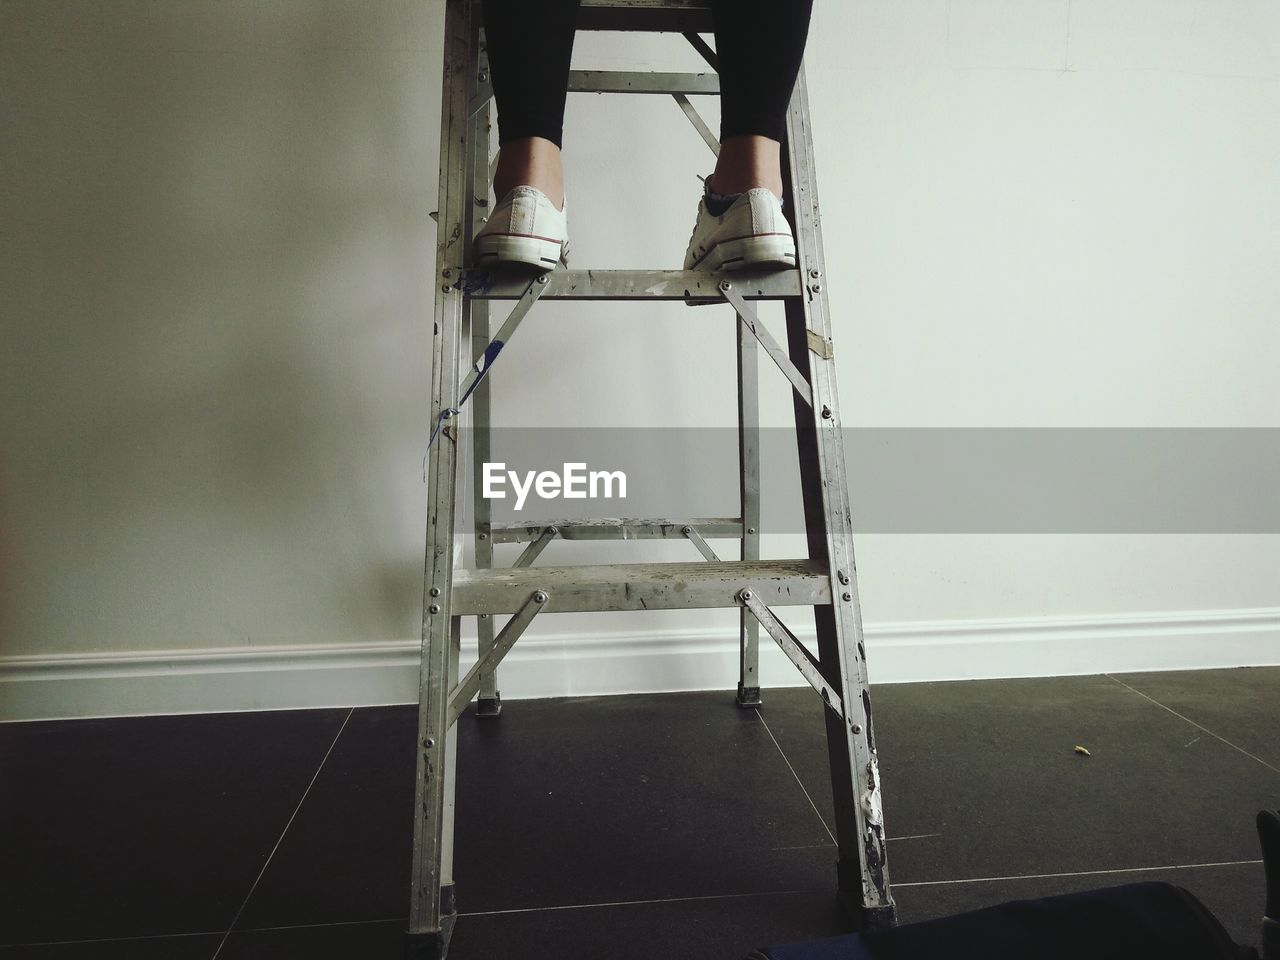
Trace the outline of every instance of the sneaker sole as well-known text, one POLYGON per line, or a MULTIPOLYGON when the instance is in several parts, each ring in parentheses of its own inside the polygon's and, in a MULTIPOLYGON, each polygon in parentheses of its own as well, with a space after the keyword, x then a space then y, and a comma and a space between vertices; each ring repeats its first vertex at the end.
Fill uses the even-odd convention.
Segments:
POLYGON ((477 238, 475 249, 476 258, 481 265, 497 263, 521 263, 552 270, 561 259, 562 244, 556 241, 533 237, 510 235, 488 235, 477 238))
POLYGON ((705 254, 703 258, 694 265, 693 269, 733 271, 768 265, 783 267, 796 267, 796 251, 793 237, 785 234, 773 234, 756 237, 749 237, 720 242, 705 254))

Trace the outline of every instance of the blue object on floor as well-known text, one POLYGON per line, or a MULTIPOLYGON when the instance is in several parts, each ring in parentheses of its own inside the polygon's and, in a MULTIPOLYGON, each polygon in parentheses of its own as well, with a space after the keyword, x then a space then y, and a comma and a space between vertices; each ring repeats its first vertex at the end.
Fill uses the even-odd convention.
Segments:
POLYGON ((768 948, 753 955, 756 960, 1243 960, 1258 956, 1252 949, 1235 944, 1215 917, 1187 891, 1167 883, 1141 883, 1033 900, 1016 901, 950 917, 844 937, 768 948))

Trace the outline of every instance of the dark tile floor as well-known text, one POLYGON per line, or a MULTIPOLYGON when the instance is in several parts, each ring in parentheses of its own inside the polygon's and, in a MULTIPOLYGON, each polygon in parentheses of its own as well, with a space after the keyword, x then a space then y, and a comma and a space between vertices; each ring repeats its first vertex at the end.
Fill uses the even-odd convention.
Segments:
MULTIPOLYGON (((0 821, 6 830, 0 866, 0 959, 399 958, 409 885, 414 709, 408 706, 0 725, 0 821)), ((708 693, 511 702, 498 722, 461 721, 457 870, 460 916, 451 958, 739 958, 756 946, 842 932, 835 901, 830 796, 820 702, 807 690, 769 690, 761 712, 737 710, 730 694, 708 693)), ((895 895, 905 922, 1010 900, 1147 879, 1175 881, 1199 895, 1239 940, 1253 943, 1264 883, 1251 821, 1256 810, 1280 804, 1280 667, 1218 671, 884 686, 874 690, 895 895)))

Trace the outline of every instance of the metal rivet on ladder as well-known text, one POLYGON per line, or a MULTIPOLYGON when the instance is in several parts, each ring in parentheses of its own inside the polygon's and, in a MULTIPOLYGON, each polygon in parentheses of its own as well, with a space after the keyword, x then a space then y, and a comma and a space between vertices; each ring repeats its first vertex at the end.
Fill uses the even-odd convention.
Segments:
POLYGON ((747 529, 747 533, 750 534, 755 534, 756 532, 756 528, 754 527, 748 527, 747 529))
POLYGON ((744 589, 739 594, 739 599, 745 602, 750 600, 754 597, 750 590, 744 589))
POLYGON ((452 277, 453 273, 452 268, 444 268, 442 271, 442 276, 447 279, 452 277))
POLYGON ((852 601, 853 597, 852 592, 845 592, 841 595, 846 602, 852 601))
POLYGON ((811 269, 809 274, 811 278, 817 279, 821 276, 821 272, 816 268, 811 269))
POLYGON ((483 541, 488 539, 488 534, 484 533, 480 533, 479 535, 479 539, 483 541))
POLYGON ((821 411, 821 415, 823 419, 831 419, 833 415, 830 406, 824 405, 821 411))
POLYGON ((861 724, 856 723, 851 724, 851 729, 854 734, 861 734, 862 730, 861 724))
POLYGON ((845 585, 849 584, 850 580, 849 575, 844 571, 838 571, 838 578, 841 583, 845 585))
POLYGON ((545 603, 549 596, 543 591, 536 591, 533 596, 534 601, 538 603, 545 603))
POLYGON ((450 284, 446 283, 441 285, 442 292, 449 292, 452 288, 450 284))
POLYGON ((549 279, 548 275, 544 273, 537 277, 537 282, 540 284, 544 284, 548 283, 549 279))
POLYGON ((719 284, 719 290, 726 291, 731 289, 732 285, 729 280, 722 280, 719 284))
POLYGON ((431 604, 428 609, 431 614, 439 614, 441 607, 437 604, 431 604))
POLYGON ((480 71, 478 75, 478 79, 481 83, 488 81, 488 73, 485 71, 480 71))
POLYGON ((811 286, 811 290, 816 293, 816 292, 820 292, 822 288, 820 283, 815 282, 811 286))
POLYGON ((430 590, 430 595, 434 597, 438 597, 441 593, 440 588, 436 587, 432 587, 430 590))
POLYGON ((424 748, 430 749, 434 747, 435 743, 434 739, 430 738, 426 738, 424 741, 424 748))

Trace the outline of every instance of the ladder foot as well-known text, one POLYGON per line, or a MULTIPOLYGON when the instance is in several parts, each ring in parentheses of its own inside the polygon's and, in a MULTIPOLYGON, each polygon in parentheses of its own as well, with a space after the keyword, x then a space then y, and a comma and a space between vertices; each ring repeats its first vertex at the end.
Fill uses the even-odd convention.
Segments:
POLYGON ((896 907, 891 903, 886 906, 877 906, 869 907, 863 904, 860 891, 840 891, 839 898, 842 912, 857 932, 892 928, 897 924, 896 907))
POLYGON ((493 697, 479 697, 476 702, 475 716, 478 718, 494 718, 500 716, 502 709, 502 705, 500 693, 495 693, 493 697))
POLYGON ((451 883, 440 887, 441 927, 439 931, 418 932, 406 931, 404 943, 404 960, 445 960, 457 917, 456 896, 456 885, 451 883))
POLYGON ((404 944, 404 960, 445 960, 448 950, 452 932, 456 919, 455 914, 442 918, 442 931, 419 933, 406 932, 404 944))
POLYGON ((753 708, 761 706, 762 704, 760 687, 746 687, 739 683, 737 690, 736 703, 741 708, 753 708))

